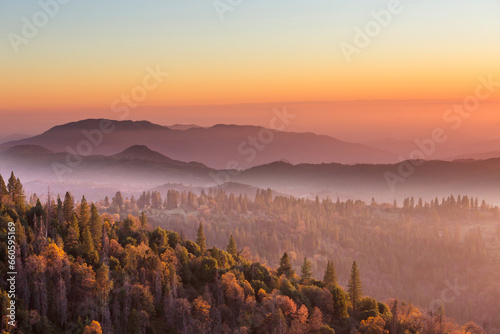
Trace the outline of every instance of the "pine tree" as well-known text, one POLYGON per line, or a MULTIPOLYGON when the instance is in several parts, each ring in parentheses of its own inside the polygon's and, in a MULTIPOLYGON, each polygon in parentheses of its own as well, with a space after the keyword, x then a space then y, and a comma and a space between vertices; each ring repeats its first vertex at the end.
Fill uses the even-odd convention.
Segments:
POLYGON ((8 186, 7 186, 9 194, 14 198, 16 194, 15 193, 16 184, 17 180, 15 176, 13 171, 12 170, 11 175, 8 181, 8 186))
POLYGON ((201 222, 200 221, 199 227, 197 233, 197 238, 196 242, 200 248, 201 253, 205 253, 206 249, 207 249, 206 244, 206 239, 204 235, 203 226, 201 222))
POLYGON ((57 219, 60 227, 66 228, 66 225, 62 222, 64 222, 63 213, 63 203, 58 194, 57 199, 57 204, 56 209, 57 219))
POLYGON ((25 212, 25 198, 24 189, 22 184, 19 178, 17 178, 16 181, 16 186, 15 186, 17 197, 16 202, 15 202, 17 207, 20 211, 21 214, 25 212))
POLYGON ((305 256, 301 269, 301 277, 302 281, 306 283, 310 280, 312 276, 312 272, 311 269, 312 265, 310 261, 305 256))
POLYGON ((17 209, 18 213, 23 214, 25 211, 25 196, 22 183, 21 183, 20 179, 15 177, 13 170, 10 177, 8 181, 7 190, 10 195, 13 202, 17 209))
POLYGON ((83 234, 83 232, 88 226, 90 218, 89 207, 87 202, 85 198, 83 195, 80 206, 79 219, 79 225, 81 230, 81 234, 83 234))
POLYGON ((142 228, 146 228, 146 227, 148 223, 147 216, 145 212, 143 211, 142 211, 140 219, 141 226, 142 228))
POLYGON ((70 222, 71 221, 74 210, 74 200, 71 194, 72 193, 66 192, 63 203, 63 217, 66 222, 70 222))
POLYGON ((91 214, 89 224, 92 237, 95 248, 99 251, 101 250, 102 234, 102 227, 103 225, 102 220, 97 210, 96 206, 92 203, 91 206, 91 214))
POLYGON ((0 175, 0 204, 2 201, 3 196, 9 195, 8 194, 8 190, 4 180, 1 174, 0 175))
POLYGON ((95 249, 92 237, 88 227, 86 227, 83 232, 82 237, 82 250, 83 256, 85 259, 89 264, 93 264, 97 262, 98 260, 98 255, 95 249))
POLYGON ((114 206, 118 206, 119 209, 122 209, 124 204, 124 202, 123 195, 118 191, 112 199, 112 205, 114 206))
POLYGON ((292 266, 290 262, 290 259, 287 253, 285 252, 280 260, 280 265, 277 271, 278 276, 284 275, 288 278, 291 278, 295 273, 292 266))
POLYGON ((80 237, 80 230, 78 222, 78 219, 75 213, 73 213, 72 217, 69 224, 67 237, 66 240, 66 248, 67 252, 75 256, 78 255, 79 251, 80 237))
POLYGON ((350 278, 348 285, 348 294, 350 298, 353 307, 353 311, 357 311, 358 305, 362 298, 363 293, 359 270, 355 260, 352 265, 350 278))
POLYGON ((235 241, 233 237, 233 235, 231 235, 230 238, 230 240, 227 247, 227 251, 230 255, 231 254, 235 260, 238 254, 237 246, 235 241))
POLYGON ((337 285, 337 278, 335 268, 333 262, 329 261, 328 261, 324 276, 323 281, 327 288, 331 288, 337 285))

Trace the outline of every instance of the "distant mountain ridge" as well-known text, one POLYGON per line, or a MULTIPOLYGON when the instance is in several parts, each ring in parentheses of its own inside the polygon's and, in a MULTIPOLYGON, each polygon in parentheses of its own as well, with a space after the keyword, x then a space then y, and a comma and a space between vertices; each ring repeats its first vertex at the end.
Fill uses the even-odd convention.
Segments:
POLYGON ((31 137, 31 136, 32 135, 15 133, 4 137, 0 137, 0 144, 12 141, 19 140, 31 137))
POLYGON ((121 152, 111 156, 110 157, 117 159, 131 159, 152 161, 162 163, 178 166, 176 167, 184 167, 189 166, 194 167, 207 168, 206 166, 200 163, 194 162, 186 162, 174 160, 158 152, 152 150, 144 145, 134 145, 121 152))
POLYGON ((305 163, 329 163, 334 162, 346 164, 367 163, 388 163, 397 161, 394 154, 364 145, 342 141, 328 136, 309 133, 293 133, 266 129, 262 127, 218 124, 208 128, 195 127, 178 130, 145 121, 114 121, 98 119, 88 119, 56 126, 37 136, 1 144, 0 150, 19 145, 39 145, 55 152, 65 152, 67 145, 75 150, 81 142, 90 141, 84 132, 94 134, 94 140, 99 141, 99 145, 93 145, 91 155, 113 155, 135 145, 143 145, 174 160, 181 161, 196 161, 213 168, 224 169, 237 164, 238 169, 244 169, 281 160, 289 161, 294 164, 305 163), (112 131, 100 137, 95 135, 95 131, 100 128, 101 122, 108 122, 112 131))
POLYGON ((401 166, 414 165, 409 161, 405 161, 395 164, 368 164, 346 165, 334 163, 330 164, 307 164, 291 165, 284 162, 276 162, 271 164, 259 166, 243 171, 232 178, 233 181, 260 187, 267 186, 286 193, 293 190, 295 195, 301 192, 305 194, 314 189, 316 193, 322 193, 333 197, 337 194, 346 198, 361 198, 368 199, 372 197, 387 201, 404 196, 420 196, 424 198, 442 197, 453 193, 475 195, 487 199, 492 203, 500 203, 500 158, 486 160, 428 161, 417 161, 412 174, 406 177, 400 173, 401 166), (388 173, 401 179, 392 188, 389 183, 387 177, 388 173))
POLYGON ((168 125, 167 127, 173 130, 187 130, 193 128, 202 128, 202 127, 195 124, 175 124, 173 125, 168 125))
POLYGON ((378 200, 391 202, 409 196, 422 197, 428 199, 456 194, 465 194, 486 199, 489 203, 500 204, 500 158, 487 160, 427 161, 414 162, 417 166, 409 177, 402 177, 399 171, 402 165, 412 165, 409 161, 393 164, 364 164, 348 165, 335 163, 313 164, 293 164, 283 161, 279 161, 243 170, 219 170, 210 168, 199 163, 185 162, 172 159, 141 145, 132 146, 119 153, 110 156, 96 155, 87 156, 78 165, 67 167, 68 153, 53 153, 43 147, 34 145, 22 145, 9 148, 0 153, 0 173, 7 175, 13 170, 29 182, 43 180, 47 185, 60 183, 88 185, 92 184, 96 187, 115 187, 132 191, 152 189, 161 185, 178 183, 188 187, 221 188, 241 194, 252 194, 256 188, 264 189, 271 188, 277 193, 293 195, 299 197, 328 196, 332 198, 356 198, 368 200, 374 197, 378 200), (392 189, 386 176, 388 172, 401 179, 392 189), (61 181, 54 168, 55 164, 64 171, 61 181))
POLYGON ((35 145, 18 145, 0 152, 0 173, 8 175, 13 170, 28 181, 42 180, 49 183, 80 183, 100 185, 117 185, 123 188, 145 189, 167 182, 177 182, 187 184, 193 183, 203 185, 210 184, 210 174, 214 170, 196 162, 184 162, 171 159, 144 146, 137 145, 130 147, 119 153, 111 156, 95 155, 84 156, 81 160, 76 160, 65 152, 53 152, 43 147, 35 145))

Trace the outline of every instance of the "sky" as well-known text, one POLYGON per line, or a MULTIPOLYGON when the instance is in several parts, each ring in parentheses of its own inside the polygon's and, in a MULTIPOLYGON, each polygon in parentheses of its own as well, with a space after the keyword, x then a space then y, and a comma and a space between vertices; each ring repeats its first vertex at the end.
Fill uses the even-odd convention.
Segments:
MULTIPOLYGON (((154 0, 143 2, 126 0, 86 1, 64 0, 18 1, 0 1, 0 122, 5 125, 4 133, 37 133, 57 124, 89 117, 118 118, 114 109, 124 105, 123 96, 132 96, 132 91, 146 93, 129 103, 131 119, 148 119, 160 124, 193 123, 204 125, 227 123, 266 125, 273 109, 287 106, 300 114, 300 120, 289 129, 296 131, 311 131, 353 140, 385 135, 404 136, 414 132, 423 133, 442 121, 442 115, 453 101, 461 101, 475 92, 479 76, 500 78, 500 2, 496 0, 403 0, 399 1, 361 0, 356 1, 324 0, 246 0, 236 1, 218 0, 190 1, 154 0), (150 72, 169 73, 154 81, 150 72), (362 45, 358 32, 368 30, 362 45)), ((474 120, 476 135, 484 134, 484 127, 500 123, 497 105, 489 102, 500 100, 500 93, 496 91, 488 99, 484 112, 474 120)))

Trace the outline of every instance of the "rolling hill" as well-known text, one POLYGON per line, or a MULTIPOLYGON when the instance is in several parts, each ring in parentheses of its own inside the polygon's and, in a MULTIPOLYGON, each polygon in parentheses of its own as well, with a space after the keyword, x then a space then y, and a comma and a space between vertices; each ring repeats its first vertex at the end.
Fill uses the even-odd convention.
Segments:
POLYGON ((172 159, 182 161, 197 161, 212 168, 223 169, 230 168, 243 169, 282 160, 295 164, 306 163, 341 163, 345 164, 368 163, 388 163, 397 161, 394 154, 364 145, 346 142, 327 136, 310 133, 296 133, 271 130, 256 126, 225 125, 221 124, 206 128, 195 127, 180 130, 162 126, 145 121, 112 121, 96 119, 88 119, 54 127, 38 136, 6 143, 0 145, 0 150, 19 145, 39 145, 55 152, 76 151, 80 148, 82 155, 113 155, 135 145, 143 145, 172 159), (103 121, 108 123, 110 131, 104 134, 99 130, 103 121))

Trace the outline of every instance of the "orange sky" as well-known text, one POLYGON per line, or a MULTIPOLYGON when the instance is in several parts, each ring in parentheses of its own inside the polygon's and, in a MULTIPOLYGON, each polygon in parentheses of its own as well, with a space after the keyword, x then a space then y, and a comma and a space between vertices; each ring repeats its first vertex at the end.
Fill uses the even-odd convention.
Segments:
MULTIPOLYGON (((500 46, 498 34, 500 22, 497 17, 500 3, 488 0, 470 1, 460 0, 423 3, 404 3, 402 11, 348 63, 339 46, 343 43, 354 44, 355 31, 373 21, 372 12, 385 10, 387 3, 383 1, 365 0, 355 3, 321 1, 316 4, 280 0, 272 3, 256 0, 237 8, 222 22, 212 6, 193 6, 154 0, 147 8, 132 1, 122 1, 119 6, 91 0, 61 7, 60 12, 15 52, 8 38, 0 39, 0 118, 11 132, 43 131, 41 127, 86 117, 109 117, 112 103, 143 83, 148 67, 159 67, 170 74, 137 105, 131 118, 147 118, 163 124, 182 123, 227 123, 231 122, 265 124, 265 117, 258 118, 244 108, 223 106, 243 103, 255 105, 255 109, 264 110, 263 103, 292 105, 296 101, 417 100, 461 100, 474 92, 478 77, 492 75, 500 80, 500 46), (186 105, 181 118, 172 110, 186 105), (217 108, 201 107, 207 105, 221 106, 217 108)), ((347 125, 370 133, 369 125, 393 124, 396 118, 407 127, 426 128, 442 118, 443 107, 435 103, 433 107, 421 102, 396 106, 390 103, 368 103, 349 106, 349 116, 342 114, 342 104, 332 102, 329 107, 310 105, 298 129, 351 137, 345 130, 347 125)), ((37 4, 1 2, 0 7, 0 28, 5 35, 22 33, 24 16, 29 18, 40 9, 37 4)), ((490 122, 496 119, 495 109, 487 113, 490 122)), ((490 100, 500 99, 500 90, 490 100)))

